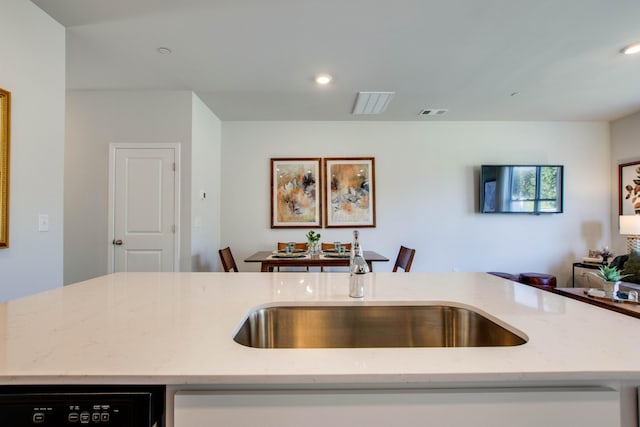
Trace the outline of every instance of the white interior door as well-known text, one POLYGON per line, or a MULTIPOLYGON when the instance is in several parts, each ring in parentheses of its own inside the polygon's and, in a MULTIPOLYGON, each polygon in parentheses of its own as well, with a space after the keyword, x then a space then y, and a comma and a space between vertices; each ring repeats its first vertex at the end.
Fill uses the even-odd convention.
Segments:
POLYGON ((176 152, 176 148, 140 148, 114 147, 112 154, 113 168, 113 225, 112 256, 114 272, 146 272, 177 271, 177 246, 176 225, 177 217, 176 152))

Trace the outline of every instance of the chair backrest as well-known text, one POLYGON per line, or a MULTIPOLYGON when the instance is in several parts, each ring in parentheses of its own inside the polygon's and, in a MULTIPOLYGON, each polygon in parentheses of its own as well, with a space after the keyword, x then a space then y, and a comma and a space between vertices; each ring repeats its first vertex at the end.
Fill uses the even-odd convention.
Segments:
POLYGON ((234 272, 238 272, 238 269, 232 254, 230 247, 225 248, 221 249, 220 248, 219 253, 224 271, 227 272, 233 271, 234 272))
POLYGON ((409 272, 411 267, 412 263, 416 250, 401 246, 392 272, 397 272, 398 268, 402 268, 405 272, 409 272))
MULTIPOLYGON (((296 242, 295 245, 295 249, 298 250, 307 250, 307 242, 301 243, 296 242)), ((278 242, 277 245, 277 250, 284 250, 288 246, 288 242, 278 242)))
MULTIPOLYGON (((305 267, 278 267, 278 271, 309 271, 309 267, 307 266, 305 267)), ((306 242, 301 243, 299 242, 295 242, 295 250, 299 250, 306 251, 308 250, 308 246, 306 242)), ((277 242, 277 250, 281 251, 286 249, 288 245, 288 242, 277 242)))
MULTIPOLYGON (((325 251, 326 250, 333 250, 335 247, 334 243, 321 243, 321 250, 325 251)), ((345 248, 347 251, 351 250, 352 244, 350 243, 341 243, 345 248)))

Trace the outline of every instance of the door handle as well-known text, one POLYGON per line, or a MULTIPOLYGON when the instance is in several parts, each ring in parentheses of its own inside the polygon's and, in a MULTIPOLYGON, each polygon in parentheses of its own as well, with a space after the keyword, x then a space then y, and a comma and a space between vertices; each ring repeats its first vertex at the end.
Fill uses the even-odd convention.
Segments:
POLYGON ((115 245, 119 246, 123 244, 123 241, 119 239, 118 240, 114 240, 112 243, 115 245))

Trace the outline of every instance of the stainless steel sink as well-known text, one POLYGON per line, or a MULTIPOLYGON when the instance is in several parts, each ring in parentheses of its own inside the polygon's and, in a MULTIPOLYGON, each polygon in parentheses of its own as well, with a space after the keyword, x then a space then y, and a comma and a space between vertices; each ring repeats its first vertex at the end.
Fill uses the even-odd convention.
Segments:
POLYGON ((526 343, 526 339, 475 311, 467 308, 444 305, 372 305, 362 306, 336 305, 330 306, 278 306, 259 308, 249 313, 234 337, 236 342, 245 346, 259 348, 370 348, 393 347, 471 347, 516 346, 526 343))

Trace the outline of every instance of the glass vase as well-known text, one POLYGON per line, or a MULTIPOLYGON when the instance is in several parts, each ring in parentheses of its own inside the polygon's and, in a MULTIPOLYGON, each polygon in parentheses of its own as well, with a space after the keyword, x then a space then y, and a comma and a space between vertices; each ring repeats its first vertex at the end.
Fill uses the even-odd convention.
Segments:
POLYGON ((320 254, 320 242, 318 241, 308 241, 307 243, 308 249, 308 253, 312 256, 316 256, 320 254))

